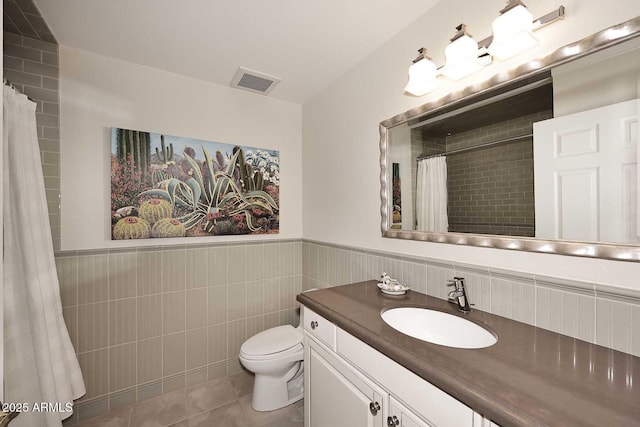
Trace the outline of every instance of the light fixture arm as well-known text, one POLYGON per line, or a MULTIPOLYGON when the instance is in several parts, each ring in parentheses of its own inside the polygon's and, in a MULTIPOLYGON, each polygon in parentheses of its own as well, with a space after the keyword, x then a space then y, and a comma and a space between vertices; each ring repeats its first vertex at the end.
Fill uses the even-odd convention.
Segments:
POLYGON ((419 50, 418 48, 419 55, 412 61, 414 64, 418 62, 423 59, 431 60, 431 58, 427 56, 427 49, 423 47, 422 46, 419 50))
MULTIPOLYGON (((533 30, 535 31, 548 25, 559 20, 564 19, 565 15, 565 6, 559 6, 558 8, 535 20, 534 21, 534 26, 533 30)), ((486 48, 490 45, 493 40, 493 35, 491 35, 486 38, 478 42, 479 48, 486 48)), ((518 5, 523 4, 520 0, 513 0, 503 9, 499 12, 502 14, 507 11, 518 5), (512 3, 518 3, 513 5, 512 3)))
POLYGON ((470 34, 466 31, 467 25, 463 23, 462 23, 456 27, 457 32, 450 40, 450 42, 453 42, 461 37, 465 35, 472 37, 471 34, 470 34))

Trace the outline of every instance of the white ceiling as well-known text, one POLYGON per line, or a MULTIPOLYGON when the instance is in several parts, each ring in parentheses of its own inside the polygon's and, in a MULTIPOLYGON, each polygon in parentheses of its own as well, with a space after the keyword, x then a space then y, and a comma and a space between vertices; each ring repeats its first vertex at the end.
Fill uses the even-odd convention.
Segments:
POLYGON ((281 78, 281 82, 269 96, 301 104, 311 99, 382 44, 428 10, 437 0, 181 0, 34 0, 60 44, 173 72, 227 86, 239 65, 281 78))

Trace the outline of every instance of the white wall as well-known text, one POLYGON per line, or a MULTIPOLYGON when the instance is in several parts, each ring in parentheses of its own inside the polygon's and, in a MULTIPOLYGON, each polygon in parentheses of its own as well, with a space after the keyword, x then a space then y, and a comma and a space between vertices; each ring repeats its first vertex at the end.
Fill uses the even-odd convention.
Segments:
POLYGON ((540 16, 562 4, 566 6, 566 19, 535 33, 543 41, 537 48, 503 63, 496 63, 475 75, 420 98, 403 95, 408 68, 419 47, 425 46, 436 63, 442 66, 444 49, 459 22, 465 22, 470 32, 479 40, 490 34, 491 23, 505 2, 501 0, 449 0, 442 1, 346 74, 320 95, 303 106, 303 202, 304 238, 327 242, 482 265, 640 289, 640 264, 462 246, 406 241, 382 238, 380 229, 379 140, 378 125, 380 121, 439 97, 453 88, 459 88, 539 56, 605 28, 630 19, 640 13, 640 5, 637 0, 620 0, 611 7, 603 7, 599 0, 542 0, 526 2, 534 16, 540 16))
MULTIPOLYGON (((254 238, 298 238, 302 237, 301 196, 301 106, 263 96, 201 81, 60 45, 61 127, 61 184, 62 250, 70 250, 150 245, 198 243, 239 240, 234 236, 120 241, 110 241, 110 169, 109 165, 110 141, 110 127, 133 129, 228 143, 280 150, 281 171, 280 205, 280 235, 258 236, 254 238)), ((252 239, 242 235, 241 240, 252 239)))

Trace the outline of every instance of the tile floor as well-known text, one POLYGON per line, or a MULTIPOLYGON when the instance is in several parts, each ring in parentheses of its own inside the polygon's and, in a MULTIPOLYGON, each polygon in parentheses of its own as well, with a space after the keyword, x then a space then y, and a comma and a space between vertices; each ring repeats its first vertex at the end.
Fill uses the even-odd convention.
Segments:
POLYGON ((251 407, 251 395, 253 380, 251 375, 243 373, 210 381, 185 389, 173 392, 127 407, 115 410, 106 414, 79 422, 78 427, 303 427, 303 405, 302 401, 276 411, 266 412, 256 412, 251 407))

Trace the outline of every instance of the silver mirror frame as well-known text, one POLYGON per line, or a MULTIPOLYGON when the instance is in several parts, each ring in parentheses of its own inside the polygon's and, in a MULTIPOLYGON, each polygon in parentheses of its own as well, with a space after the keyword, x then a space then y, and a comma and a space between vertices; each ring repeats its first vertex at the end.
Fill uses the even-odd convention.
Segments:
POLYGON ((389 224, 390 216, 388 200, 388 191, 389 187, 387 163, 389 138, 389 129, 426 114, 435 112, 451 104, 533 75, 629 40, 640 35, 640 16, 596 33, 577 42, 561 47, 545 57, 532 60, 509 71, 499 73, 487 80, 450 93, 443 97, 397 115, 380 123, 379 128, 380 133, 381 229, 383 237, 411 240, 504 249, 625 261, 640 262, 640 246, 625 244, 616 244, 555 240, 463 233, 437 233, 391 229, 389 224))

